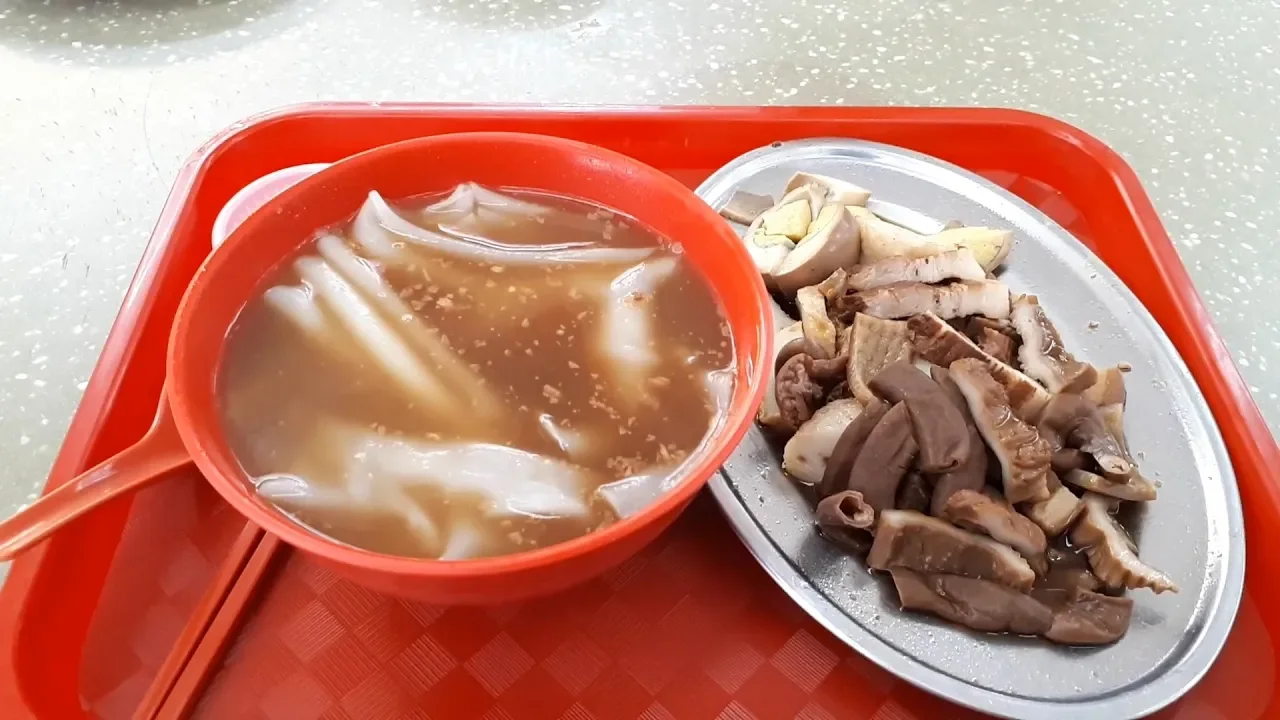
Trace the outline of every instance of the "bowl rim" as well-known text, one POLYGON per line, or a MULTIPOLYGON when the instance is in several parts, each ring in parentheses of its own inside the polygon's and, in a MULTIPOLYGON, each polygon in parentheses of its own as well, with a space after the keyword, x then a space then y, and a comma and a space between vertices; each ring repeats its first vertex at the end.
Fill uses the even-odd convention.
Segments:
MULTIPOLYGON (((748 253, 731 227, 690 189, 672 177, 634 158, 594 145, 558 137, 518 132, 468 132, 427 136, 382 145, 336 161, 282 191, 251 213, 203 262, 181 300, 170 335, 166 368, 171 384, 169 398, 179 434, 203 476, 232 508, 259 527, 294 547, 326 560, 364 571, 424 579, 455 580, 498 577, 543 568, 593 554, 620 543, 687 505, 720 468, 750 428, 766 389, 775 328, 769 293, 748 253), (519 144, 557 152, 571 152, 627 167, 628 173, 656 190, 674 198, 708 230, 734 242, 720 263, 747 277, 752 287, 751 297, 757 307, 756 352, 738 376, 746 381, 743 398, 703 440, 701 447, 677 468, 678 482, 655 501, 633 515, 570 540, 527 551, 498 556, 460 560, 409 557, 374 552, 331 538, 296 520, 252 492, 249 476, 241 466, 229 473, 211 454, 208 448, 228 445, 221 427, 203 430, 176 379, 185 337, 193 333, 191 309, 199 304, 210 278, 221 274, 232 249, 256 233, 263 218, 304 200, 321 188, 335 186, 364 166, 386 162, 386 158, 446 143, 519 144)), ((531 188, 556 193, 553 188, 531 188)))

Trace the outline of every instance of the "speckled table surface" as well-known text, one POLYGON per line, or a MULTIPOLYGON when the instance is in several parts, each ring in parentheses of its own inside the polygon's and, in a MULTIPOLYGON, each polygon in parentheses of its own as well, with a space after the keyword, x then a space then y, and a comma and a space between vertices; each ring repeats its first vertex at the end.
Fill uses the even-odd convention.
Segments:
POLYGON ((1209 3, 1203 0, 876 0, 865 2, 753 0, 700 3, 676 0, 0 0, 0 315, 0 516, 11 512, 40 488, 179 164, 205 139, 238 118, 282 104, 321 99, 620 103, 1007 105, 1055 115, 1094 133, 1119 150, 1140 175, 1272 427, 1280 425, 1280 380, 1268 367, 1280 361, 1279 254, 1280 137, 1280 2, 1209 3))

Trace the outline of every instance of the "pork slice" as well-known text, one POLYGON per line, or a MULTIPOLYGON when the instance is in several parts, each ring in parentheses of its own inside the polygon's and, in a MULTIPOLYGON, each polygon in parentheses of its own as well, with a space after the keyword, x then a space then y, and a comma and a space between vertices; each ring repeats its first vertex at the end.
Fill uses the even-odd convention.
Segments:
POLYGON ((726 204, 719 211, 720 215, 730 221, 746 225, 750 225, 757 218, 774 205, 773 197, 739 190, 733 193, 726 204))
POLYGON ((986 353, 961 332, 933 313, 926 313, 909 318, 907 324, 913 349, 917 354, 935 365, 948 368, 958 359, 976 359, 984 363, 990 373, 1006 390, 1010 404, 1020 419, 1034 424, 1051 398, 1050 394, 1036 382, 1012 367, 986 353))
POLYGON ((1050 497, 1046 500, 1024 504, 1020 506, 1023 513, 1040 527, 1048 537, 1057 537, 1067 530, 1083 509, 1080 499, 1069 489, 1061 485, 1051 470, 1048 476, 1050 497))
POLYGON ((986 353, 1006 364, 1012 364, 1015 357, 1015 344, 1009 336, 990 328, 983 327, 977 341, 978 347, 986 353))
POLYGON ((1107 596, 1076 587, 1065 605, 1054 610, 1051 627, 1042 635, 1055 643, 1078 646, 1090 646, 1108 644, 1116 641, 1125 635, 1130 625, 1133 606, 1132 598, 1107 596))
POLYGON ((845 314, 862 313, 889 319, 906 318, 928 312, 933 313, 944 319, 977 315, 998 318, 1008 317, 1010 310, 1009 290, 1003 283, 993 280, 951 282, 944 285, 931 285, 909 282, 891 284, 855 293, 845 298, 837 308, 845 314))
POLYGON ((1012 410, 1005 388, 995 380, 984 363, 974 359, 962 359, 953 363, 950 369, 952 378, 963 394, 980 433, 1000 463, 1005 496, 1013 503, 1039 502, 1050 498, 1047 476, 1050 471, 1051 448, 1035 428, 1021 421, 1012 410))
POLYGON ((1084 548, 1094 573, 1108 588, 1115 589, 1149 588, 1158 593, 1169 591, 1178 592, 1178 587, 1170 577, 1139 560, 1136 547, 1124 529, 1110 513, 1110 499, 1094 493, 1087 493, 1082 501, 1083 511, 1071 532, 1071 539, 1074 544, 1084 548))
POLYGON ((1047 316, 1035 295, 1024 295, 1014 302, 1010 317, 1022 340, 1018 354, 1023 370, 1031 377, 1041 382, 1051 392, 1080 392, 1093 385, 1097 379, 1098 373, 1092 365, 1078 360, 1066 349, 1058 331, 1047 316))
POLYGON ((1074 469, 1065 473, 1062 478, 1065 482, 1087 491, 1094 492, 1121 500, 1137 502, 1148 502, 1156 499, 1157 491, 1154 484, 1137 473, 1131 473, 1126 476, 1105 476, 1081 469, 1074 469))
POLYGON ((999 583, 1023 592, 1029 591, 1035 580, 1035 573, 1022 556, 1011 548, 986 537, 960 529, 944 521, 909 510, 887 510, 880 513, 873 544, 867 560, 870 569, 886 571, 895 567, 902 567, 919 572, 957 575, 999 583))
POLYGON ((856 291, 863 291, 898 283, 918 283, 931 284, 953 279, 973 281, 986 280, 986 273, 967 247, 933 256, 918 258, 902 256, 892 257, 868 264, 855 267, 849 272, 844 287, 856 291))
POLYGON ((1126 452, 1112 435, 1095 404, 1081 395, 1063 392, 1054 396, 1044 409, 1039 424, 1046 434, 1055 434, 1067 447, 1076 448, 1092 456, 1105 473, 1111 475, 1126 475, 1133 469, 1126 452))
POLYGON ((942 513, 942 518, 961 528, 984 534, 1011 547, 1024 557, 1039 577, 1044 575, 1049 571, 1046 556, 1047 542, 1044 532, 1033 522, 1019 513, 1002 498, 987 493, 970 490, 962 490, 953 494, 945 504, 942 513))
POLYGON ((901 567, 895 567, 890 570, 902 607, 907 610, 931 613, 950 621, 983 632, 1009 632, 1026 635, 1036 635, 1048 632, 1053 625, 1053 613, 1044 605, 1026 594, 994 582, 949 574, 925 574, 901 567))
POLYGON ((1127 400, 1127 393, 1124 383, 1124 373, 1118 366, 1100 370, 1097 382, 1082 393, 1084 398, 1096 405, 1108 430, 1130 460, 1123 419, 1123 415, 1127 400))

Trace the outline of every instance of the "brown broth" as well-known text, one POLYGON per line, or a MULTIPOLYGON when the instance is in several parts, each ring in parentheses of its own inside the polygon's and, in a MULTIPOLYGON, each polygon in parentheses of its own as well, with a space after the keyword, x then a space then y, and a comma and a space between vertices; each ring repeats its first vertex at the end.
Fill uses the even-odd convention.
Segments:
MULTIPOLYGON (((352 500, 320 507, 278 499, 277 504, 304 524, 343 543, 388 554, 437 558, 451 535, 470 533, 478 543, 467 555, 500 555, 561 542, 615 522, 617 514, 594 492, 599 485, 654 468, 674 467, 703 441, 719 412, 706 387, 707 374, 733 366, 733 348, 726 321, 706 282, 675 248, 642 225, 581 202, 519 191, 511 195, 552 209, 543 219, 485 224, 484 241, 511 244, 654 249, 644 263, 675 261, 675 269, 651 296, 650 349, 657 364, 635 383, 621 382, 612 359, 599 349, 605 316, 601 290, 629 264, 600 264, 515 266, 454 257, 406 242, 396 247, 401 262, 376 261, 353 237, 351 225, 338 229, 345 245, 372 265, 417 318, 435 330, 499 400, 500 418, 480 423, 462 413, 430 412, 393 382, 369 353, 351 352, 361 344, 343 329, 331 307, 319 302, 326 326, 338 331, 320 342, 258 296, 244 308, 229 335, 218 381, 223 424, 233 451, 251 478, 284 473, 300 478, 309 488, 349 493, 352 432, 424 443, 455 441, 491 443, 573 463, 590 475, 580 495, 588 510, 583 517, 539 517, 489 511, 483 496, 406 482, 391 474, 374 475, 373 484, 401 500, 364 507, 352 500), (412 530, 399 506, 414 502, 442 532, 434 541, 412 530), (588 452, 566 452, 545 428, 547 424, 588 438, 588 452)), ((292 259, 282 264, 265 282, 262 288, 303 283, 292 259)), ((426 201, 397 208, 401 216, 427 228, 419 213, 426 201)), ((299 250, 298 257, 317 254, 314 241, 299 250)), ((402 319, 379 315, 394 328, 402 319)), ((418 355, 434 374, 441 368, 418 355)))

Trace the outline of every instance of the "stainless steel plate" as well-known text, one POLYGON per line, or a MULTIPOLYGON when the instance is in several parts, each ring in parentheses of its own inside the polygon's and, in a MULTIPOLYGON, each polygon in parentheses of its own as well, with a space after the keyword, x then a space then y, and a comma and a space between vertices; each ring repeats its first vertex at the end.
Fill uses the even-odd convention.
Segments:
POLYGON ((1159 498, 1147 508, 1135 532, 1142 558, 1172 576, 1182 589, 1178 594, 1129 593, 1136 603, 1129 633, 1115 645, 1094 649, 1064 648, 1037 639, 979 634, 919 615, 900 612, 890 582, 868 574, 861 560, 844 555, 815 535, 810 505, 781 471, 779 449, 754 428, 710 485, 731 523, 765 569, 810 615, 859 652, 913 684, 973 709, 1016 718, 1131 718, 1153 712, 1184 694, 1206 671, 1222 647, 1235 616, 1243 587, 1244 539, 1240 503, 1234 475, 1220 435, 1202 395, 1169 340, 1136 298, 1098 258, 1057 224, 1021 200, 980 177, 927 156, 889 146, 842 139, 817 139, 777 144, 745 154, 713 175, 696 192, 713 207, 722 207, 735 189, 778 196, 793 171, 806 170, 850 180, 873 191, 872 210, 920 232, 937 231, 947 220, 1012 229, 1017 241, 1001 278, 1015 290, 1037 294, 1073 352, 1100 367, 1130 362, 1126 424, 1129 441, 1145 474, 1161 484, 1159 498))

